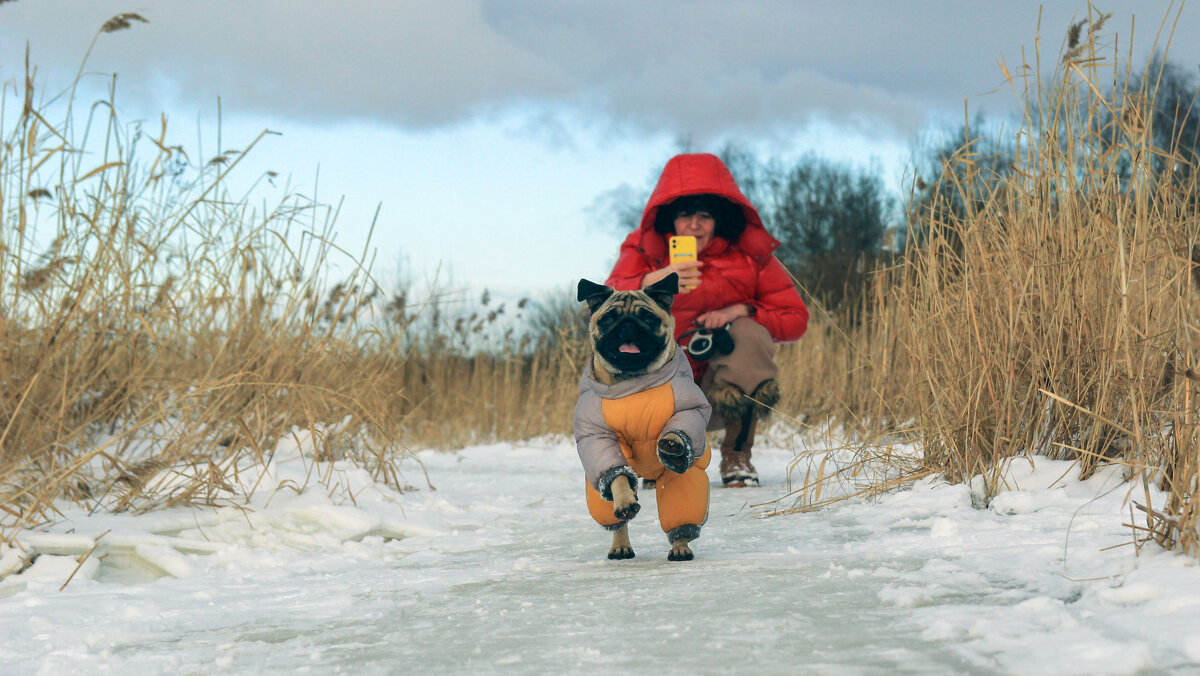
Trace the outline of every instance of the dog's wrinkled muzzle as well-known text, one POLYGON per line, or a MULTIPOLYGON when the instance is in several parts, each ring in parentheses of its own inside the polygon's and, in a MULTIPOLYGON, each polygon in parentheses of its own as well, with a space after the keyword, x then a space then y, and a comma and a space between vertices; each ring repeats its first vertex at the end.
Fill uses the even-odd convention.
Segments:
POLYGON ((655 359, 664 347, 662 338, 656 335, 644 322, 633 316, 627 316, 619 320, 599 342, 597 347, 610 363, 624 370, 636 370, 644 367, 655 359))

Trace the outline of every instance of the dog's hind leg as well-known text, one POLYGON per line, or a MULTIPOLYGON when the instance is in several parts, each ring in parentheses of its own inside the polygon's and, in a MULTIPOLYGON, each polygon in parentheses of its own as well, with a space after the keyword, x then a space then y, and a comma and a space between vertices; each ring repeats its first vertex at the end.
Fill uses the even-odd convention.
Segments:
POLYGON ((659 516, 660 524, 666 533, 671 548, 667 558, 671 561, 689 561, 695 557, 688 544, 700 536, 703 524, 707 521, 709 487, 707 474, 701 466, 694 466, 681 475, 663 474, 667 481, 660 481, 658 492, 659 516))
POLYGON ((635 554, 632 548, 628 532, 628 523, 620 525, 622 526, 613 533, 612 545, 608 554, 608 559, 627 559, 634 558, 635 554))
POLYGON ((668 561, 686 561, 693 560, 694 555, 688 544, 694 538, 681 538, 671 543, 671 549, 668 555, 668 561))
POLYGON ((689 561, 694 559, 694 555, 688 544, 699 537, 701 529, 700 525, 686 524, 672 529, 667 533, 671 548, 667 557, 669 561, 689 561))

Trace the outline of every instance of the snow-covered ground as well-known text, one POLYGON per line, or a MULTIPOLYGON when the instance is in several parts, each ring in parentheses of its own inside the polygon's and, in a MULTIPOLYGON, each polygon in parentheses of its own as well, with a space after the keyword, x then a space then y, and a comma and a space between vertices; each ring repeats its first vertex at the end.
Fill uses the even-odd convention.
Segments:
MULTIPOLYGON (((427 488, 421 468, 408 460, 406 477, 418 490, 401 494, 379 487, 354 466, 337 465, 332 489, 293 490, 304 482, 306 460, 300 453, 279 454, 270 475, 246 509, 178 510, 135 516, 72 512, 45 533, 26 533, 20 540, 43 553, 29 569, 0 581, 0 670, 3 674, 406 673, 934 673, 1109 674, 1200 671, 1200 572, 1194 562, 1147 544, 1134 551, 1128 486, 1114 467, 1080 483, 1070 464, 1040 459, 1013 463, 1009 481, 1020 489, 997 496, 988 509, 974 509, 969 487, 928 480, 874 502, 852 500, 818 512, 757 519, 762 504, 786 493, 788 462, 802 449, 769 438, 755 459, 765 484, 758 489, 713 489, 710 518, 691 562, 670 563, 651 494, 643 492, 643 510, 631 526, 635 560, 607 561, 609 535, 592 523, 585 509, 582 472, 572 444, 564 439, 480 446, 453 453, 419 453, 435 490, 427 488), (91 548, 100 543, 80 566, 77 553, 91 548)), ((0 558, 0 571, 17 559, 11 550, 0 558)))

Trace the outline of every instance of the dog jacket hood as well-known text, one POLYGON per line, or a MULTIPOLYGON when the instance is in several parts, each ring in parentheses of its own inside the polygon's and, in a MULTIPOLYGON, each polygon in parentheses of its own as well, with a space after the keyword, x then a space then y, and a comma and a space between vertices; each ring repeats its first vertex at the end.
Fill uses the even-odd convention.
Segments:
POLYGON ((607 500, 611 500, 611 481, 623 473, 634 483, 638 476, 657 478, 664 470, 654 451, 659 438, 667 431, 681 431, 689 438, 694 459, 701 457, 705 450, 705 430, 711 414, 710 404, 694 381, 689 364, 682 350, 677 350, 672 360, 656 371, 610 385, 601 384, 593 375, 593 357, 589 357, 580 381, 580 395, 575 413, 574 430, 579 455, 589 482, 607 500))

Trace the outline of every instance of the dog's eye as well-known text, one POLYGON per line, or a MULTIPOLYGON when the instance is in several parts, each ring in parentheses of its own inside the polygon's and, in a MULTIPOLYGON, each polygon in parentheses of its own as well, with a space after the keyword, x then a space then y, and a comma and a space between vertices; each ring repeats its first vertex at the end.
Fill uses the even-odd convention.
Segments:
POLYGON ((598 328, 602 331, 608 331, 616 323, 616 319, 611 313, 603 316, 597 321, 598 328))
POLYGON ((661 323, 659 316, 650 310, 642 309, 637 314, 638 318, 650 328, 657 328, 661 323))

